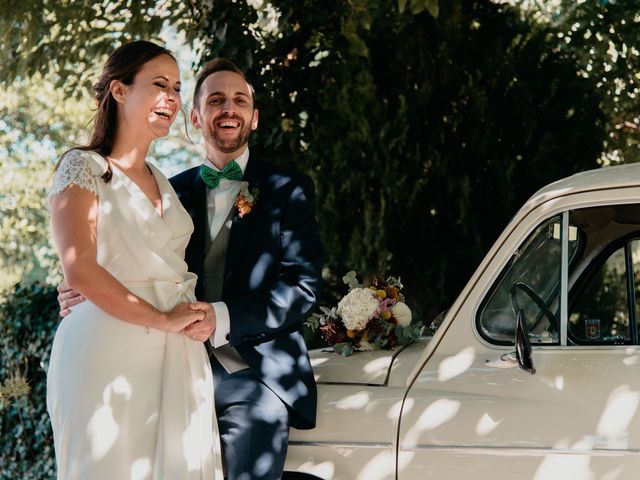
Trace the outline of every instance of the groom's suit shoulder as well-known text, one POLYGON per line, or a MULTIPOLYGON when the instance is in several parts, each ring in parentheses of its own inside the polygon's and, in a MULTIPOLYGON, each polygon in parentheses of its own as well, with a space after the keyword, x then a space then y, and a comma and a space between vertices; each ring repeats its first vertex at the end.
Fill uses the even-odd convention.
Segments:
POLYGON ((169 180, 172 185, 177 191, 180 187, 180 191, 193 184, 199 173, 200 166, 199 165, 181 172, 171 177, 169 180))
POLYGON ((310 176, 292 168, 267 162, 261 161, 259 167, 262 171, 263 175, 263 182, 270 188, 276 191, 287 192, 300 188, 309 194, 313 194, 315 188, 314 183, 310 176))
POLYGON ((200 178, 199 174, 200 166, 195 166, 177 174, 169 179, 169 180, 179 199, 183 205, 192 216, 195 215, 203 203, 205 198, 205 192, 206 188, 200 178))

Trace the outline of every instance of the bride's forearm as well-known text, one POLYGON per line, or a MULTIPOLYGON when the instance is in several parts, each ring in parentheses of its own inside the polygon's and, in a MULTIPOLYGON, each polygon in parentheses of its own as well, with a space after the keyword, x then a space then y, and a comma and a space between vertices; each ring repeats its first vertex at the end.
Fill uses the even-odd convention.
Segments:
POLYGON ((132 293, 105 269, 94 261, 89 260, 85 261, 75 261, 73 265, 63 269, 68 286, 77 292, 110 315, 129 323, 151 327, 159 327, 166 322, 166 314, 157 310, 154 306, 145 300, 132 293))
POLYGON ((51 225, 55 243, 67 283, 86 298, 109 314, 126 322, 147 326, 155 326, 163 323, 163 312, 159 312, 149 303, 133 294, 104 268, 97 263, 97 238, 98 206, 97 197, 89 191, 72 184, 63 191, 51 198, 51 225))

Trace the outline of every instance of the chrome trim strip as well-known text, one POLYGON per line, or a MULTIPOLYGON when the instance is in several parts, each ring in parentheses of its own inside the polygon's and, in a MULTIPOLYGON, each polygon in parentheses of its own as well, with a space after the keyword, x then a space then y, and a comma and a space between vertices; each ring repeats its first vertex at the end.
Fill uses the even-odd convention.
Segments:
POLYGON ((390 443, 346 442, 333 442, 325 441, 327 442, 317 441, 302 441, 290 440, 288 443, 289 446, 303 446, 324 447, 347 448, 352 448, 356 447, 361 448, 382 448, 389 449, 393 448, 393 444, 389 442, 390 443))
POLYGON ((567 314, 568 306, 568 251, 569 229, 569 215, 568 211, 564 211, 562 215, 561 244, 561 279, 560 302, 560 346, 567 346, 567 338, 568 318, 567 314))
POLYGON ((521 455, 525 454, 532 455, 596 455, 600 454, 621 455, 631 454, 636 455, 640 454, 640 449, 623 449, 605 448, 583 449, 572 449, 568 448, 562 449, 557 449, 546 447, 527 447, 505 446, 458 446, 416 445, 412 446, 400 446, 400 452, 433 450, 436 451, 467 451, 468 453, 481 454, 521 455))

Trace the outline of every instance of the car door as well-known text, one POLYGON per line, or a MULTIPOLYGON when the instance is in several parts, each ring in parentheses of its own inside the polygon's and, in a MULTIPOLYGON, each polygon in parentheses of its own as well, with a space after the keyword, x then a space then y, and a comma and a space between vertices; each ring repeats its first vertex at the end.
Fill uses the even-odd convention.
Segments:
POLYGON ((430 478, 445 479, 635 479, 640 468, 640 357, 636 319, 640 297, 636 284, 640 282, 640 192, 637 187, 572 194, 546 201, 529 212, 521 212, 501 237, 456 302, 416 368, 402 409, 397 459, 398 479, 406 480, 430 478), (516 312, 522 311, 527 337, 531 345, 535 374, 518 367, 515 351, 516 312))

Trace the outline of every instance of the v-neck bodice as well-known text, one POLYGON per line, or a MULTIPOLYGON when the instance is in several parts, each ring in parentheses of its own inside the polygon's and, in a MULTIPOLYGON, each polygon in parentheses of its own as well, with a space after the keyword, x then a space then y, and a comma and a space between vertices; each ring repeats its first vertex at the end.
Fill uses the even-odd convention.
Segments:
POLYGON ((164 178, 164 175, 154 166, 148 162, 145 162, 145 165, 148 169, 149 173, 153 176, 159 192, 160 194, 160 210, 159 212, 152 200, 143 190, 128 174, 112 161, 110 163, 114 175, 122 176, 122 181, 128 185, 127 187, 129 191, 133 195, 139 196, 141 194, 150 204, 160 218, 164 218, 164 205, 163 190, 162 186, 168 185, 168 182, 164 182, 167 184, 161 186, 160 177, 164 178))
POLYGON ((152 280, 164 280, 181 281, 187 272, 187 265, 184 259, 185 250, 193 230, 193 222, 181 204, 173 188, 161 171, 151 164, 148 164, 157 183, 161 196, 163 215, 159 215, 153 204, 140 187, 121 170, 112 166, 113 176, 108 184, 100 177, 107 168, 107 160, 95 152, 75 150, 71 152, 73 161, 78 165, 89 164, 93 177, 90 189, 96 193, 98 200, 97 246, 98 262, 120 281, 124 283, 152 280))

